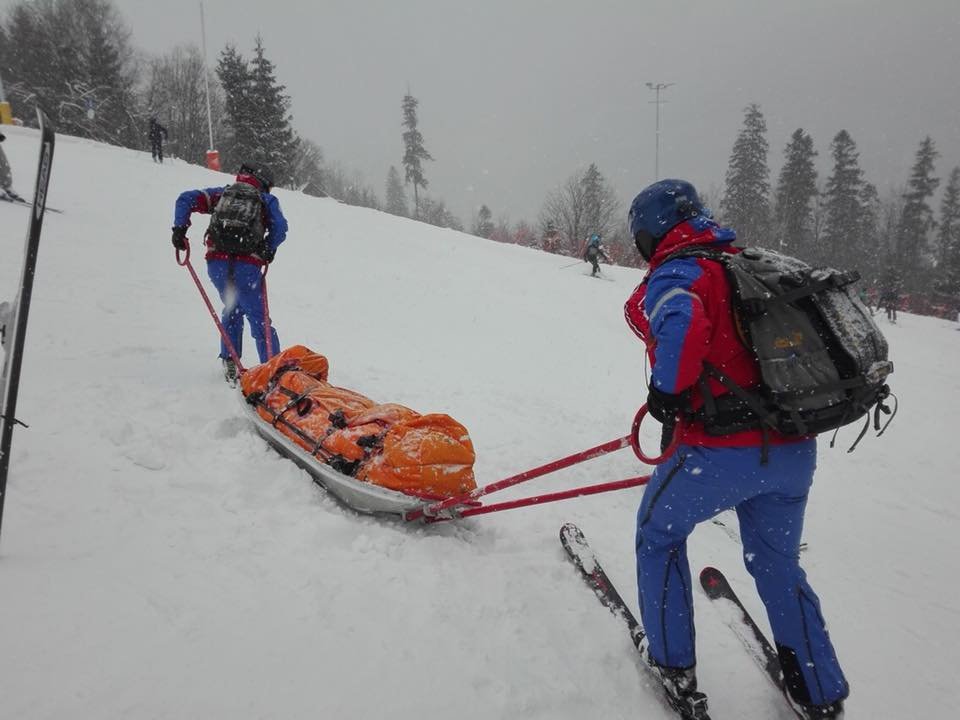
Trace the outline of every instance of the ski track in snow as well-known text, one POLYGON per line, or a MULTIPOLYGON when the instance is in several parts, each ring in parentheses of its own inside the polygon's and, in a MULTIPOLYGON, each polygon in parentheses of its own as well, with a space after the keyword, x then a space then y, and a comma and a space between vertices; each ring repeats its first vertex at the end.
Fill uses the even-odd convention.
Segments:
MULTIPOLYGON (((636 605, 632 533, 642 488, 477 518, 461 524, 422 528, 357 515, 342 507, 256 437, 220 376, 215 330, 187 273, 175 265, 169 235, 174 200, 182 189, 223 183, 225 177, 178 161, 155 166, 147 154, 58 137, 49 202, 66 213, 45 218, 18 412, 31 429, 17 428, 0 551, 0 694, 4 717, 34 720, 60 718, 362 718, 389 715, 395 718, 672 718, 636 666, 636 654, 619 620, 603 610, 564 558, 556 533, 567 519, 580 525, 627 601, 636 605)), ((633 270, 603 267, 615 282, 586 283, 561 258, 281 190, 277 192, 292 229, 269 274, 271 312, 284 346, 300 342, 330 357, 332 381, 378 399, 450 414, 468 426, 478 452, 477 475, 485 483, 623 435, 645 394, 642 349, 622 320, 622 305, 641 275, 633 270)), ((960 503, 947 410, 957 404, 955 324, 903 314, 898 325, 888 325, 900 412, 883 439, 866 438, 852 455, 843 443, 857 431, 843 431, 834 451, 821 439, 820 465, 807 516, 803 562, 821 601, 852 689, 847 718, 945 717, 955 704, 960 614, 956 602, 956 528, 960 503), (922 673, 903 667, 907 658, 922 664, 922 673)), ((788 718, 792 717, 705 597, 696 592, 700 681, 716 718, 788 718)), ((737 546, 718 526, 704 524, 688 543, 693 572, 708 564, 720 567, 763 628, 768 628, 737 546)), ((627 450, 505 492, 503 498, 632 476, 641 471, 627 450)), ((27 219, 24 208, 0 206, 6 262, 0 265, 0 300, 13 295, 27 219)), ((20 194, 32 192, 37 132, 11 127, 5 146, 20 194)), ((199 247, 204 219, 199 218, 189 237, 199 247)))

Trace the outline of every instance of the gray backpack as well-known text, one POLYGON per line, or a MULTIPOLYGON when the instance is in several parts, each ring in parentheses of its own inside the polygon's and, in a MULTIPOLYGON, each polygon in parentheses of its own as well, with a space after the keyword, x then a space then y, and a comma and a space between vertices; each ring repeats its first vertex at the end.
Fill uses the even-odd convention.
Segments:
POLYGON ((246 183, 238 182, 225 188, 212 214, 208 232, 213 249, 230 254, 247 255, 261 252, 264 248, 265 229, 263 218, 263 203, 259 189, 246 183))
POLYGON ((732 290, 736 324, 746 346, 752 350, 761 368, 761 387, 745 390, 718 368, 707 362, 699 382, 705 404, 691 416, 703 422, 708 434, 722 435, 746 429, 774 430, 787 436, 805 436, 836 429, 867 416, 867 420, 851 451, 869 428, 870 411, 874 408, 874 425, 881 434, 880 413, 892 414, 884 401, 891 395, 886 380, 894 368, 888 357, 888 344, 853 287, 860 274, 827 268, 813 268, 797 259, 759 248, 750 248, 735 254, 699 246, 676 252, 668 258, 693 257, 718 261, 724 268, 732 290), (716 397, 709 391, 709 377, 723 384, 730 392, 716 397))

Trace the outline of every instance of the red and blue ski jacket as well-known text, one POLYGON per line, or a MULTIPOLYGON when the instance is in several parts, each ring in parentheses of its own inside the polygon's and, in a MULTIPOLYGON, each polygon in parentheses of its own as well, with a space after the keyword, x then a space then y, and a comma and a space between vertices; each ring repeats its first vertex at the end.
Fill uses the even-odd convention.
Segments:
MULTIPOLYGON (((261 198, 263 205, 263 221, 266 232, 265 241, 270 250, 275 253, 280 244, 285 240, 288 229, 288 223, 281 210, 278 199, 269 192, 264 192, 255 178, 247 175, 239 175, 236 182, 245 182, 261 190, 261 198)), ((184 191, 180 194, 175 205, 174 226, 189 227, 191 223, 190 218, 193 213, 211 214, 219 201, 226 186, 184 191)), ((264 260, 255 255, 238 256, 212 250, 209 238, 205 235, 205 243, 207 247, 205 260, 231 259, 257 265, 264 265, 264 260)))
MULTIPOLYGON (((697 217, 677 225, 661 241, 651 259, 648 273, 625 304, 626 322, 646 345, 651 367, 651 382, 657 389, 667 393, 677 394, 688 391, 692 410, 697 411, 703 403, 698 381, 703 371, 704 360, 710 362, 743 388, 752 389, 760 384, 760 369, 753 353, 745 344, 737 327, 732 304, 732 290, 721 264, 713 260, 689 257, 666 260, 670 255, 685 248, 704 246, 730 253, 740 252, 731 245, 737 237, 732 229, 721 227, 707 217, 697 217)), ((749 430, 721 436, 707 434, 700 422, 685 423, 680 439, 683 444, 716 447, 762 446, 763 436, 760 430, 749 430)), ((729 392, 719 381, 709 377, 710 393, 716 397, 729 392)), ((788 438, 769 432, 769 443, 776 444, 804 439, 788 438)))

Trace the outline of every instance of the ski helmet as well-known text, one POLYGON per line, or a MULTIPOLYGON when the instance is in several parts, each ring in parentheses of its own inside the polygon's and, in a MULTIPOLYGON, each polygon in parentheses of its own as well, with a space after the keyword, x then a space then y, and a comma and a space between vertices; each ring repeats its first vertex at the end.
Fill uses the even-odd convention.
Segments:
POLYGON ((645 260, 649 261, 663 237, 678 224, 706 212, 693 185, 686 181, 675 179, 666 179, 655 183, 642 190, 634 199, 628 214, 628 224, 638 250, 645 260))
POLYGON ((272 172, 268 167, 260 165, 255 165, 251 163, 242 163, 239 169, 238 175, 248 175, 256 179, 263 191, 268 192, 274 187, 274 176, 272 172))

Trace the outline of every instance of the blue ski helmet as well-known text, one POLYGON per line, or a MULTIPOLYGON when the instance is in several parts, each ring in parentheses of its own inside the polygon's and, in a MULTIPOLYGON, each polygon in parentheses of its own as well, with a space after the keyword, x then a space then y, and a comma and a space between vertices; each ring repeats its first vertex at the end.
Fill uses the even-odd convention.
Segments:
POLYGON ((628 214, 629 229, 638 250, 645 260, 649 261, 663 237, 674 227, 684 221, 703 214, 705 210, 693 185, 687 181, 675 179, 667 179, 656 182, 643 190, 634 198, 628 214))
POLYGON ((590 236, 589 241, 589 245, 599 245, 601 241, 601 235, 596 233, 595 233, 590 236))

